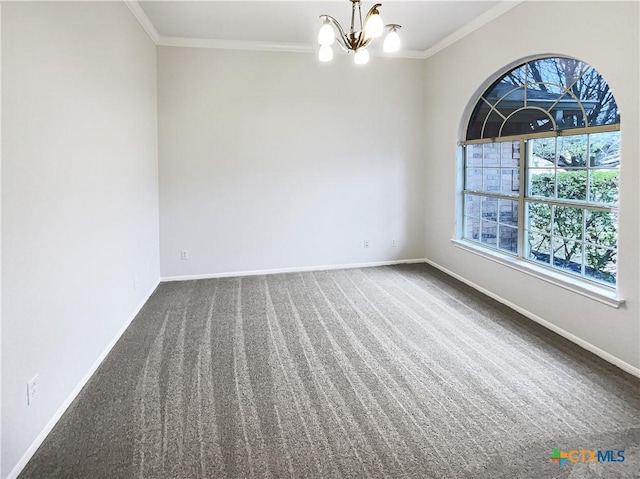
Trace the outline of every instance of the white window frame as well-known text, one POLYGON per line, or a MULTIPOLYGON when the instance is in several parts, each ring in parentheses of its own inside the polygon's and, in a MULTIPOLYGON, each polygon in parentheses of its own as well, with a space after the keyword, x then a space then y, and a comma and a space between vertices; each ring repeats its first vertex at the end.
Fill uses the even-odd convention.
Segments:
MULTIPOLYGON (((564 271, 553 266, 553 242, 551 246, 551 257, 548 265, 528 258, 525 250, 526 240, 526 205, 527 201, 560 206, 566 206, 583 210, 583 219, 588 211, 595 210, 613 212, 617 212, 618 206, 601 204, 589 201, 589 197, 584 201, 577 201, 554 198, 529 197, 527 189, 528 161, 527 141, 536 138, 549 138, 606 132, 620 131, 620 123, 555 130, 555 123, 552 117, 553 131, 549 131, 460 141, 458 153, 458 203, 455 237, 451 240, 456 247, 566 289, 593 299, 609 306, 619 308, 625 301, 618 296, 619 278, 616 278, 616 285, 610 285, 585 277, 585 253, 587 242, 583 221, 582 241, 583 256, 581 276, 564 271), (492 143, 515 142, 520 141, 519 182, 518 196, 505 194, 501 191, 492 192, 467 189, 466 180, 467 159, 464 151, 468 145, 492 143), (517 255, 499 248, 501 239, 498 234, 495 247, 482 242, 482 221, 478 240, 466 239, 466 217, 465 194, 517 201, 518 205, 517 246, 517 255)), ((545 56, 538 56, 513 64, 491 82, 487 80, 482 88, 474 98, 474 103, 470 104, 466 123, 461 125, 461 136, 466 137, 472 114, 479 102, 483 101, 493 108, 484 98, 488 87, 514 70, 530 62, 553 57, 545 56)), ((587 159, 585 170, 590 170, 590 163, 587 159)), ((498 164, 499 176, 503 172, 498 164)), ((524 88, 526 105, 526 84, 524 88)))

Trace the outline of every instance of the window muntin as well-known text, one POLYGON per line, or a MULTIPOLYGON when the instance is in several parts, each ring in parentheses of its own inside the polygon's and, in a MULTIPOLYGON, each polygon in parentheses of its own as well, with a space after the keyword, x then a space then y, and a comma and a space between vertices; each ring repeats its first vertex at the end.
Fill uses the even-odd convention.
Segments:
POLYGON ((463 238, 495 250, 584 279, 612 287, 616 285, 618 188, 620 156, 619 116, 616 103, 606 83, 593 68, 579 61, 565 58, 546 58, 519 66, 494 83, 479 100, 471 117, 464 146, 463 238))
POLYGON ((531 133, 618 124, 620 120, 617 105, 608 85, 595 69, 586 64, 574 59, 557 57, 541 59, 529 62, 514 69, 492 84, 480 98, 471 116, 467 131, 467 140, 503 137, 531 133))
POLYGON ((617 216, 615 209, 618 198, 619 157, 620 131, 598 133, 546 138, 536 138, 527 140, 527 194, 525 198, 525 212, 526 258, 589 279, 613 285, 616 281, 617 216))
POLYGON ((465 152, 465 237, 494 248, 514 254, 518 252, 518 233, 519 211, 518 202, 520 187, 520 151, 521 142, 517 140, 504 142, 467 145, 465 152))

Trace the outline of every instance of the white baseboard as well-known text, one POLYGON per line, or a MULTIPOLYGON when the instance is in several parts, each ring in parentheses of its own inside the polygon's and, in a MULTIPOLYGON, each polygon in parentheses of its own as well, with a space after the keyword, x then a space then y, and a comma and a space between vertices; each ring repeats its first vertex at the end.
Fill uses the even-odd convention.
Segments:
POLYGON ((359 268, 402 264, 425 263, 426 258, 418 258, 414 259, 395 260, 374 262, 316 266, 312 266, 285 268, 245 271, 216 273, 176 276, 161 277, 161 282, 180 281, 203 279, 210 279, 230 277, 266 275, 297 272, 330 270, 359 268))
POLYGON ((554 332, 621 369, 637 377, 640 377, 640 369, 618 358, 594 345, 523 308, 500 296, 455 273, 440 265, 426 258, 425 262, 452 277, 464 283, 480 292, 505 305, 550 330, 554 332))
POLYGON ((14 467, 8 474, 7 479, 16 479, 59 420, 92 376, 120 338, 160 283, 158 279, 137 307, 89 369, 59 408, 14 467))

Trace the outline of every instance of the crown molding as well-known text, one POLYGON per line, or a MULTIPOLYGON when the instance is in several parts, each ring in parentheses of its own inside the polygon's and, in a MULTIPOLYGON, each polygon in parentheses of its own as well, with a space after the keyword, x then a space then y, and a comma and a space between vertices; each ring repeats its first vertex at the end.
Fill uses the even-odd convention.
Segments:
MULTIPOLYGON (((157 44, 158 46, 179 47, 234 50, 253 51, 284 52, 295 53, 317 53, 317 45, 291 43, 275 43, 234 40, 203 39, 179 37, 168 37, 160 36, 157 44)), ((387 54, 371 50, 370 52, 372 56, 394 58, 417 59, 423 58, 423 52, 409 50, 397 52, 393 54, 387 54)), ((342 50, 337 48, 336 53, 346 53, 342 50)))
POLYGON ((153 42, 157 45, 160 38, 159 34, 149 18, 142 8, 137 0, 122 0, 125 4, 153 42))
MULTIPOLYGON (((316 52, 317 46, 308 44, 231 40, 206 39, 179 37, 166 37, 159 34, 151 21, 142 8, 137 0, 122 0, 155 44, 159 46, 198 48, 257 51, 301 53, 316 52)), ((502 0, 501 2, 488 10, 484 13, 424 51, 410 50, 402 50, 391 55, 380 52, 371 51, 372 56, 392 58, 417 59, 425 59, 432 56, 470 34, 513 8, 526 0, 502 0)))
POLYGON ((233 40, 205 39, 181 37, 169 37, 161 36, 157 43, 159 46, 182 47, 237 50, 260 51, 282 52, 305 53, 316 51, 313 46, 306 44, 288 43, 251 41, 233 40))
POLYGON ((422 52, 422 58, 426 59, 432 56, 463 38, 502 15, 521 3, 526 0, 502 0, 501 2, 488 10, 435 44, 433 46, 422 52))

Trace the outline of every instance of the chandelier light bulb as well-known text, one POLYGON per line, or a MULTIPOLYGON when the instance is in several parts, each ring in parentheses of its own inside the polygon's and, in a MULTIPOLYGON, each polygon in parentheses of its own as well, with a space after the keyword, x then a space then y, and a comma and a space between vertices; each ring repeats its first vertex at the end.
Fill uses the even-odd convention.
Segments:
POLYGON ((328 46, 334 43, 335 39, 334 32, 329 20, 325 19, 319 31, 318 36, 318 43, 324 46, 328 46))
POLYGON ((328 62, 332 60, 333 56, 333 51, 330 45, 321 45, 319 51, 319 60, 322 62, 328 62))
POLYGON ((370 56, 368 50, 364 49, 360 49, 355 52, 354 59, 354 63, 359 65, 363 65, 367 63, 368 63, 370 56))
POLYGON ((390 53, 397 52, 400 48, 401 42, 396 28, 392 28, 390 32, 386 36, 383 44, 383 48, 384 52, 390 53))
POLYGON ((376 9, 373 14, 369 18, 366 22, 365 27, 365 38, 376 38, 382 35, 384 31, 384 22, 379 14, 376 9))

